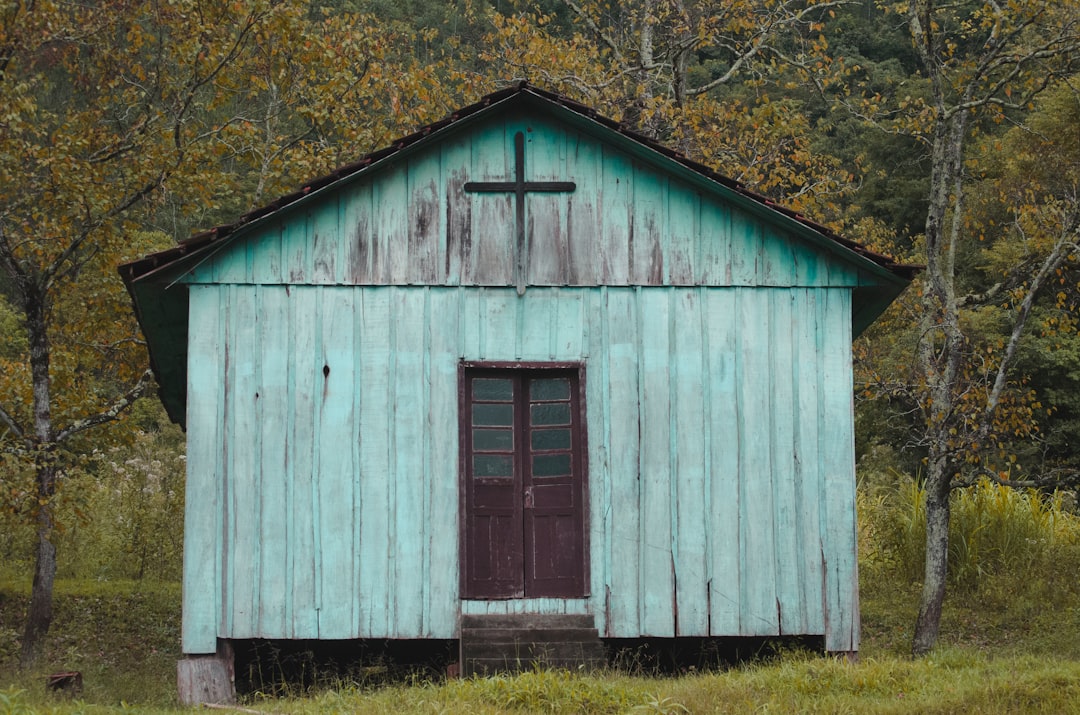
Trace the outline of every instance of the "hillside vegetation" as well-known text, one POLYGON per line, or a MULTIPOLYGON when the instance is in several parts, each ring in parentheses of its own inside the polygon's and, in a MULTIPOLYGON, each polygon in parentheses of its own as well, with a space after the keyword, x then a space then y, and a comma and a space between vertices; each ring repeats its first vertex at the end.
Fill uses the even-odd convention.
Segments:
MULTIPOLYGON (((955 524, 952 591, 946 605, 943 643, 929 658, 915 661, 906 656, 917 602, 922 517, 917 486, 900 478, 901 487, 875 486, 871 473, 860 491, 861 561, 864 642, 859 664, 852 664, 811 653, 769 650, 729 670, 687 671, 676 677, 658 677, 626 658, 621 668, 591 676, 554 671, 474 680, 446 681, 419 674, 387 677, 385 668, 359 663, 349 674, 315 678, 315 686, 279 683, 286 696, 248 695, 240 707, 275 713, 399 712, 716 713, 771 712, 947 713, 1080 712, 1080 533, 1080 520, 1067 509, 1062 497, 1008 489, 986 483, 954 497, 955 524)), ((179 656, 180 589, 176 583, 146 580, 101 581, 86 577, 59 581, 55 632, 39 665, 29 672, 17 670, 17 636, 30 584, 8 572, 0 587, 0 714, 176 711, 175 662, 179 656), (68 668, 83 672, 84 692, 74 702, 45 692, 47 674, 68 668)), ((78 573, 78 564, 68 564, 69 573, 78 573)))
POLYGON ((656 680, 634 670, 589 677, 547 672, 493 680, 375 685, 376 669, 286 699, 244 704, 265 711, 565 712, 804 711, 845 712, 1070 712, 1080 708, 1080 541, 1075 494, 1080 478, 1080 209, 1080 0, 918 0, 658 0, 646 3, 576 0, 239 0, 235 2, 98 0, 91 3, 7 2, 0 13, 0 714, 174 708, 184 481, 183 438, 154 401, 146 351, 115 266, 237 217, 511 82, 524 80, 580 101, 864 245, 927 269, 854 345, 856 437, 860 476, 863 661, 856 666, 787 652, 730 671, 656 680), (42 689, 46 673, 77 668, 86 677, 82 702, 51 701, 42 689))

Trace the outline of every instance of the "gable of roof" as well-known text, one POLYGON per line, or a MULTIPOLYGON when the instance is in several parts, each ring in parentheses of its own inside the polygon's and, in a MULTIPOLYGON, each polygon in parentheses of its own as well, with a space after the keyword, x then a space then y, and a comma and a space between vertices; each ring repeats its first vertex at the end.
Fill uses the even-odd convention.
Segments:
POLYGON ((872 278, 855 291, 853 330, 857 335, 899 294, 919 269, 872 251, 710 169, 570 99, 522 83, 494 93, 325 176, 310 181, 300 189, 240 217, 237 221, 202 232, 171 248, 119 266, 148 342, 152 364, 162 389, 162 399, 174 421, 182 422, 186 386, 187 290, 181 279, 195 266, 266 226, 348 185, 376 173, 390 164, 417 154, 445 138, 515 106, 545 112, 620 149, 641 162, 654 167, 767 222, 845 264, 853 264, 872 278))
POLYGON ((648 137, 633 131, 617 121, 599 115, 596 111, 570 99, 521 82, 503 90, 492 93, 438 121, 424 127, 325 175, 309 181, 297 190, 243 215, 236 222, 220 225, 194 235, 175 246, 120 266, 119 271, 127 284, 186 263, 185 259, 228 241, 261 221, 341 183, 371 171, 403 152, 437 140, 445 130, 479 118, 509 100, 527 98, 539 100, 551 109, 561 109, 565 118, 578 118, 609 130, 613 136, 626 139, 621 145, 641 155, 642 151, 662 157, 687 171, 688 175, 724 188, 740 205, 784 217, 802 227, 804 235, 824 240, 868 260, 905 281, 910 281, 920 270, 919 266, 903 264, 886 255, 872 251, 801 214, 749 189, 743 183, 725 176, 648 137))

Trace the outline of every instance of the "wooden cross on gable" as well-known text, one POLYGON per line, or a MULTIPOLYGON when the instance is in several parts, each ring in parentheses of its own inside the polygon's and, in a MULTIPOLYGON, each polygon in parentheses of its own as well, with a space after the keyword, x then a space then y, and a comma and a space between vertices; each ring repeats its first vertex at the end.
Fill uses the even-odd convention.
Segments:
POLYGON ((576 183, 554 181, 546 182, 525 180, 525 134, 519 130, 514 136, 515 154, 515 177, 513 181, 477 182, 466 182, 463 189, 467 192, 486 193, 496 193, 511 192, 515 194, 516 238, 515 282, 518 294, 523 295, 525 291, 526 275, 527 236, 525 226, 525 192, 573 192, 576 188, 576 183))

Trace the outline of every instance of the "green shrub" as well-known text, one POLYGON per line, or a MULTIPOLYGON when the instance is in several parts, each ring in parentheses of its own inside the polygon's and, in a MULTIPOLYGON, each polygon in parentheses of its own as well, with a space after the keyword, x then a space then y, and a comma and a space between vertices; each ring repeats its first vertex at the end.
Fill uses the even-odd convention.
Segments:
MULTIPOLYGON (((57 549, 59 579, 131 579, 178 580, 181 575, 185 468, 182 434, 178 427, 147 418, 145 428, 135 430, 130 441, 87 453, 80 458, 80 464, 65 471, 54 503, 56 530, 51 538, 57 549)), ((24 469, 16 474, 14 463, 6 465, 0 452, 0 472, 9 475, 3 481, 11 486, 6 502, 0 500, 0 578, 21 579, 32 573, 36 536, 31 508, 20 494, 33 492, 33 477, 24 469)))
MULTIPOLYGON (((1038 581, 1059 581, 1058 576, 1076 573, 1080 562, 1080 518, 1066 509, 1062 494, 1046 494, 1030 489, 1011 488, 985 480, 971 487, 955 490, 951 498, 950 546, 948 563, 950 587, 966 592, 973 592, 1006 578, 1017 594, 1028 594, 1038 581), (1030 578, 1037 572, 1039 579, 1030 578)), ((914 479, 900 476, 894 489, 867 490, 859 499, 861 536, 864 560, 872 570, 910 582, 922 581, 925 555, 925 493, 914 479)))

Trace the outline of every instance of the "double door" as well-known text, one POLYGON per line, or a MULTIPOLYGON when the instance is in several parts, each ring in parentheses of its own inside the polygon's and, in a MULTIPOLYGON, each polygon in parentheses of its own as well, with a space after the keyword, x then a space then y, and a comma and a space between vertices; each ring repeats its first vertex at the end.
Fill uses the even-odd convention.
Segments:
POLYGON ((463 371, 461 408, 462 460, 462 593, 466 599, 497 599, 551 597, 573 598, 585 596, 586 581, 584 427, 579 368, 515 368, 471 367, 463 371))

